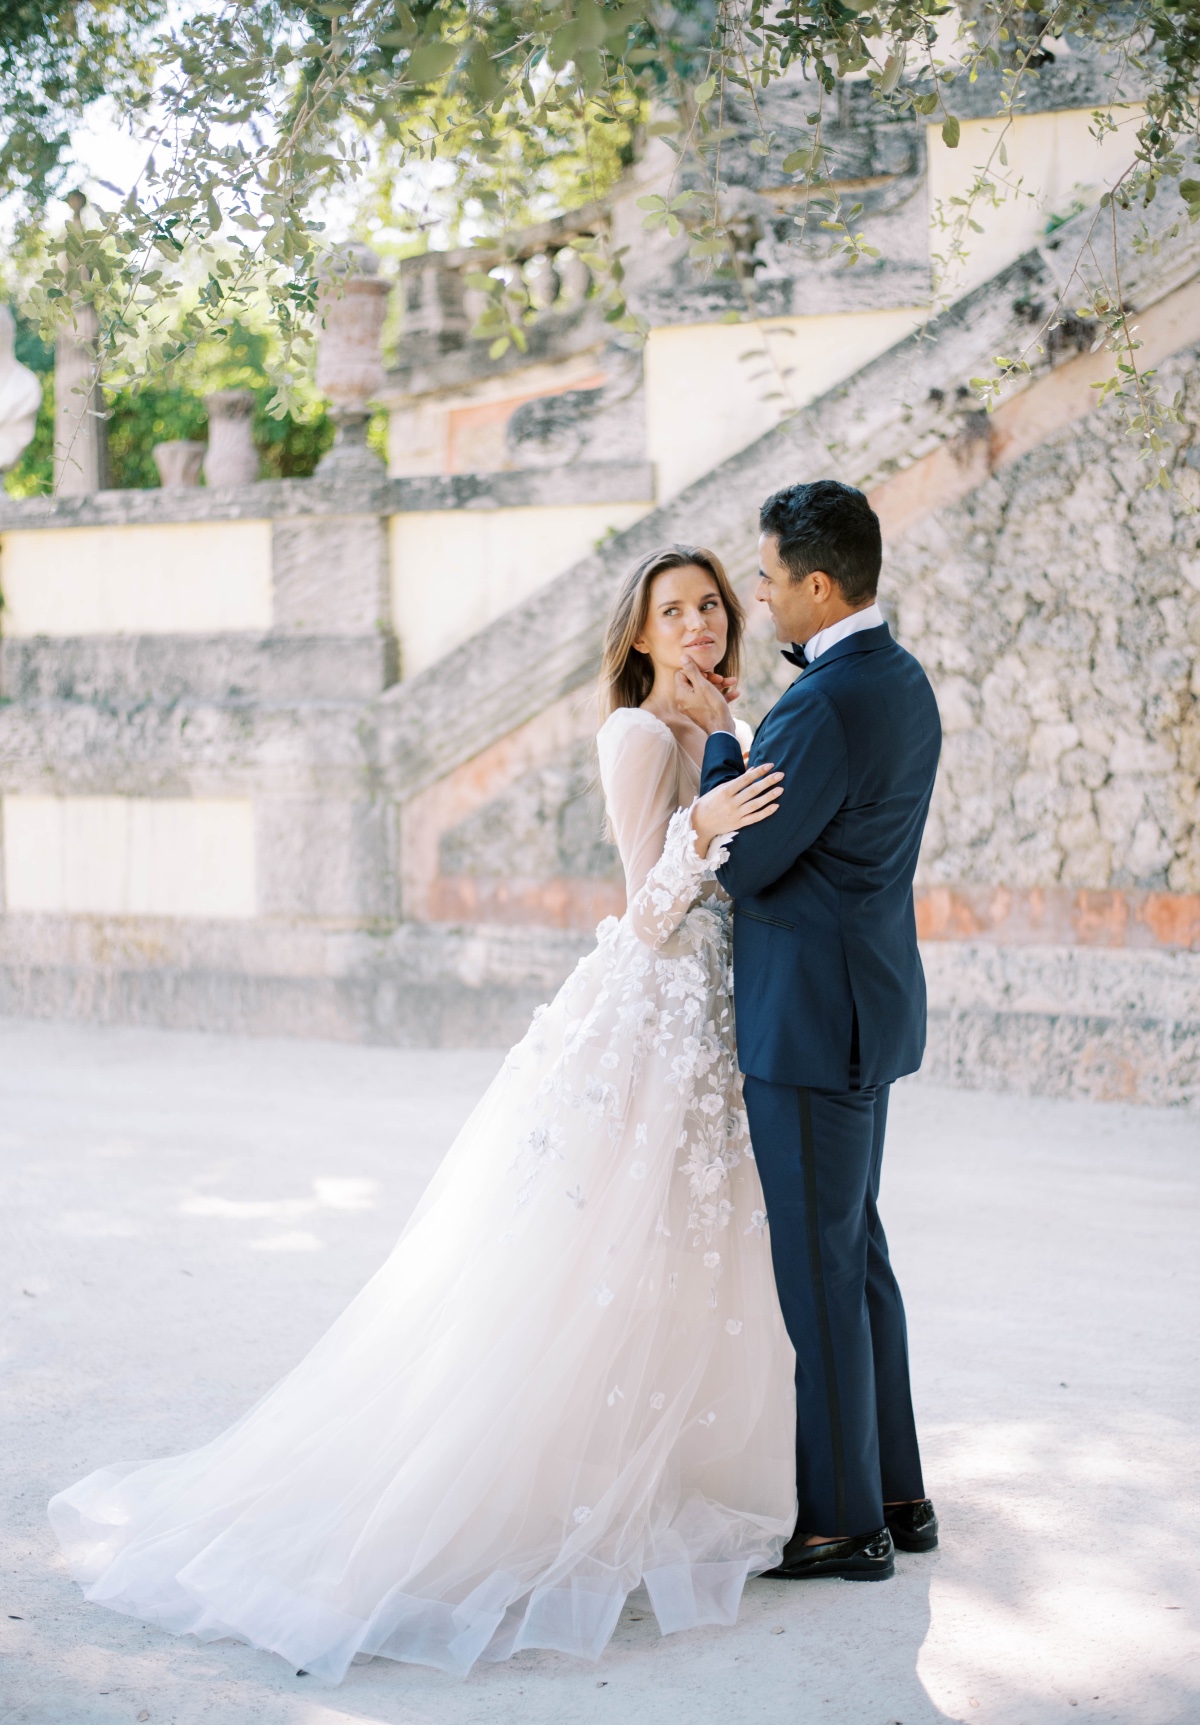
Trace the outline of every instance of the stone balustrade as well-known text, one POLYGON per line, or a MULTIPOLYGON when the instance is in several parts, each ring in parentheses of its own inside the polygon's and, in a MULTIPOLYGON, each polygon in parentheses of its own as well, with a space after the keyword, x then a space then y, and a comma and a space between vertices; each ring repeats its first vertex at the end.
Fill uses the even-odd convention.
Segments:
POLYGON ((502 246, 482 246, 427 253, 403 260, 400 271, 403 306, 403 333, 399 363, 389 378, 392 388, 408 394, 466 379, 477 371, 502 372, 521 360, 515 349, 493 362, 486 355, 490 339, 472 334, 488 300, 486 292, 466 282, 471 274, 494 274, 515 289, 512 300, 513 314, 522 320, 533 311, 527 337, 532 353, 559 348, 583 325, 594 341, 593 322, 602 327, 598 314, 589 319, 592 272, 571 242, 606 234, 611 216, 604 206, 592 205, 511 235, 502 246))

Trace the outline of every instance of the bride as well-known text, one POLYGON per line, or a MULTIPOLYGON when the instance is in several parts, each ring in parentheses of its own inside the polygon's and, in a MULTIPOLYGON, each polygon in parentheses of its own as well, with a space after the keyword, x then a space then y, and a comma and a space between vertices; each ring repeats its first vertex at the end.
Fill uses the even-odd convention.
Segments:
POLYGON ((628 911, 600 925, 596 947, 532 1023, 458 1136, 389 1258, 310 1354, 234 1426, 191 1454, 94 1474, 52 1499, 49 1517, 87 1599, 183 1634, 240 1639, 336 1683, 357 1655, 422 1662, 456 1674, 531 1646, 598 1658, 632 1589, 644 1585, 662 1632, 734 1620, 746 1578, 775 1565, 795 1518, 793 1365, 774 1286, 761 1190, 751 1153, 734 1052, 727 901, 712 876, 735 832, 774 813, 779 775, 762 766, 696 801, 704 736, 675 705, 676 676, 698 669, 733 699, 743 616, 718 558, 701 548, 668 546, 628 573, 608 627, 601 688, 608 715, 597 737, 602 785, 627 880, 628 911))

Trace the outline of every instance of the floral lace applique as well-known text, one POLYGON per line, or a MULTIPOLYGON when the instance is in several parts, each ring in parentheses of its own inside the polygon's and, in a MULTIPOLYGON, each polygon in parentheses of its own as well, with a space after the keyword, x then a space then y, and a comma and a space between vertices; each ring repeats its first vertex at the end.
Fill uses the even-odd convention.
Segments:
MULTIPOLYGON (((558 1190, 576 1211, 584 1210, 594 1180, 597 1137, 621 1153, 621 1172, 635 1185, 650 1179, 664 1150, 660 1129, 635 1100, 649 1081, 652 1094, 674 1096, 676 1168, 688 1185, 682 1245, 703 1257, 708 1309, 717 1312, 722 1255, 713 1247, 735 1215, 730 1175, 750 1149, 736 1066, 732 1013, 728 1006, 730 919, 727 901, 702 895, 728 853, 729 835, 714 843, 706 857, 697 855, 689 809, 679 809, 669 822, 663 851, 624 919, 608 919, 597 929, 597 952, 580 964, 553 1006, 558 1032, 540 1009, 522 1048, 534 1060, 552 1056, 534 1091, 536 1114, 517 1150, 515 1208, 523 1209, 555 1163, 567 1163, 558 1190), (659 1067, 653 1077, 644 1076, 647 1061, 659 1067)), ((602 1308, 613 1296, 597 1262, 591 1294, 602 1308)), ((654 1225, 655 1238, 668 1242, 673 1235, 663 1210, 654 1225)), ((668 1293, 679 1291, 678 1271, 665 1275, 668 1293)))
POLYGON ((713 841, 706 856, 697 854, 690 807, 678 809, 669 822, 662 854, 628 907, 627 916, 640 941, 657 953, 669 947, 674 957, 720 942, 724 920, 728 915, 727 905, 716 910, 713 903, 697 905, 703 887, 715 878, 716 871, 728 858, 728 844, 734 835, 726 833, 713 841))

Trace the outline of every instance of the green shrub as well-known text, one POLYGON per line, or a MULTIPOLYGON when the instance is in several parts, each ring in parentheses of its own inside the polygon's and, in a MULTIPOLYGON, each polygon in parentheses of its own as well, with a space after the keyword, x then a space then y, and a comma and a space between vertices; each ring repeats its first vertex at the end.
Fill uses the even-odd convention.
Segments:
MULTIPOLYGON (((309 477, 334 438, 334 424, 315 391, 304 415, 274 418, 266 411, 273 392, 265 370, 269 338, 263 333, 236 325, 226 341, 206 344, 191 362, 186 380, 170 384, 150 384, 107 394, 110 487, 117 488, 150 488, 160 483, 151 451, 156 443, 180 439, 204 441, 207 436, 207 415, 202 397, 217 389, 248 388, 256 394, 253 436, 261 454, 263 479, 309 477)), ((51 493, 53 485, 54 356, 31 325, 17 315, 16 357, 40 375, 44 391, 34 439, 4 479, 9 495, 25 496, 51 493)), ((381 430, 373 426, 372 445, 378 447, 381 430)))

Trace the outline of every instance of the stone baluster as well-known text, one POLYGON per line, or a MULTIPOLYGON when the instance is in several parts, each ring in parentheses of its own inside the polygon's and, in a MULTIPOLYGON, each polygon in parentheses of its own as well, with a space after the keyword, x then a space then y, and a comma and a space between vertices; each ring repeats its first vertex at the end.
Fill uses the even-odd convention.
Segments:
POLYGON ((477 288, 464 288, 462 303, 466 321, 466 331, 469 336, 478 321, 490 304, 490 297, 484 290, 477 288))
POLYGON ((461 346, 474 320, 464 303, 464 284, 460 272, 444 267, 437 255, 430 253, 428 262, 409 266, 403 273, 404 295, 404 339, 415 338, 425 353, 438 354, 450 351, 461 346))
POLYGON ((222 488, 252 484, 259 478, 259 454, 253 440, 252 421, 255 405, 254 393, 246 388, 215 392, 204 397, 209 419, 208 447, 202 468, 208 488, 222 488))
MULTIPOLYGON (((76 298, 72 320, 61 325, 56 342, 55 379, 54 482, 56 494, 64 496, 85 495, 108 487, 107 421, 100 382, 98 317, 92 305, 76 298)), ((76 190, 67 196, 74 224, 81 229, 86 197, 76 190)))
POLYGON ((330 400, 337 429, 334 446, 320 461, 318 471, 324 478, 342 474, 368 476, 383 472, 383 462, 366 447, 366 435, 373 400, 384 381, 380 345, 390 284, 378 276, 378 258, 363 245, 344 246, 328 263, 321 295, 323 327, 318 340, 317 384, 330 400))
POLYGON ((585 298, 591 283, 591 271, 575 250, 568 246, 560 249, 554 257, 554 266, 561 285, 561 299, 564 306, 574 306, 585 298))
POLYGON ((549 310, 556 303, 559 293, 559 278, 553 262, 549 256, 543 253, 530 258, 525 265, 523 273, 532 306, 539 312, 549 310))

